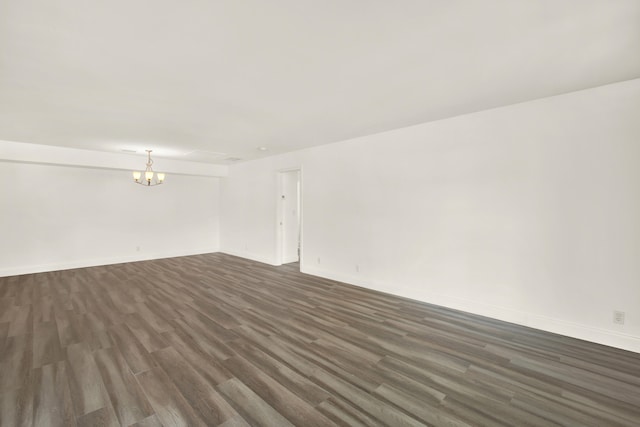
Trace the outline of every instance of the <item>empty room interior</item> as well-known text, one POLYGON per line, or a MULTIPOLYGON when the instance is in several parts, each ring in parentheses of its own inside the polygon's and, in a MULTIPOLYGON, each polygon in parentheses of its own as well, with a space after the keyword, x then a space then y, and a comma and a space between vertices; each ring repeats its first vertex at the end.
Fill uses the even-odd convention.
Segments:
POLYGON ((160 1, 0 0, 0 426, 640 426, 640 2, 633 0, 444 1, 160 1))

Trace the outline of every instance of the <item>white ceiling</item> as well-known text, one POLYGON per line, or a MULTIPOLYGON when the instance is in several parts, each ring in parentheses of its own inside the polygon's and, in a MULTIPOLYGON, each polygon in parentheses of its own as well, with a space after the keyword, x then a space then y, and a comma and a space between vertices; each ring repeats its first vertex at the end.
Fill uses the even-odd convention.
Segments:
POLYGON ((254 158, 323 144, 489 108, 640 77, 640 0, 419 0, 415 1, 337 0, 181 0, 0 0, 0 139, 113 152, 151 148, 157 156, 226 164, 226 157, 254 158))

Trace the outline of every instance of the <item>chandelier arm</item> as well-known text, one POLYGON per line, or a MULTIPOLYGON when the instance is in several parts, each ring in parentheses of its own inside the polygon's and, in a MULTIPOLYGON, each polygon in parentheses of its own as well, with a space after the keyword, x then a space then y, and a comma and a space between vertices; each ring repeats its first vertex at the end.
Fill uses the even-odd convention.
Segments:
POLYGON ((137 184, 142 185, 146 187, 149 186, 155 186, 159 185, 164 184, 164 182, 150 183, 149 183, 145 180, 143 181, 138 181, 133 183, 137 184))

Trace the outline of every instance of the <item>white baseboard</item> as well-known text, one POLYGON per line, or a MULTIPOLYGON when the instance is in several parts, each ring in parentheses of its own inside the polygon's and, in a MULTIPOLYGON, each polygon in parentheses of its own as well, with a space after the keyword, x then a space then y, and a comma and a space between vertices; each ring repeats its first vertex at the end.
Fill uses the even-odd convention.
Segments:
POLYGON ((211 247, 193 250, 177 251, 149 254, 144 255, 140 254, 125 256, 98 258, 93 259, 77 260, 66 262, 53 263, 33 265, 26 265, 15 267, 0 269, 0 277, 55 271, 99 266, 158 259, 195 255, 218 252, 218 248, 211 247))
POLYGON ((561 319, 545 316, 535 313, 522 311, 493 305, 465 298, 436 294, 428 295, 370 280, 364 280, 360 277, 303 265, 300 271, 304 273, 350 284, 407 298, 508 322, 541 330, 634 352, 640 353, 640 337, 622 332, 598 328, 561 319))

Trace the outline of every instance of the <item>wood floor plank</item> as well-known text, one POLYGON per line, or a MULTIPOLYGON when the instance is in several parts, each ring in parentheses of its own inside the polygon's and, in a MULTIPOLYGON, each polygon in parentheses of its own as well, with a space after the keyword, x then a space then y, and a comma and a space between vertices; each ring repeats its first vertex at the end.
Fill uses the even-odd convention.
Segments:
POLYGON ((134 424, 131 424, 131 427, 162 427, 163 425, 155 414, 154 414, 134 424))
POLYGON ((118 419, 122 425, 129 425, 139 421, 153 414, 152 410, 143 391, 130 370, 124 358, 116 348, 105 348, 94 353, 95 359, 108 393, 110 401, 118 419))
POLYGON ((32 367, 37 368, 50 363, 53 363, 64 360, 64 356, 58 335, 58 331, 55 322, 48 321, 50 322, 39 323, 34 326, 33 343, 33 360, 32 367))
POLYGON ((13 426, 28 427, 33 424, 33 407, 34 409, 33 394, 34 389, 33 382, 33 375, 24 378, 20 387, 0 393, 0 426, 13 426))
POLYGON ((108 406, 96 410, 87 414, 81 416, 77 418, 77 427, 117 427, 121 426, 113 410, 110 406, 108 406))
POLYGON ((110 406, 110 401, 101 376, 91 351, 86 343, 78 343, 68 346, 66 350, 67 356, 67 361, 66 369, 69 380, 70 389, 76 415, 79 417, 109 406, 110 406))
POLYGON ((215 424, 219 424, 236 415, 235 411, 220 395, 216 390, 213 385, 204 378, 172 347, 170 347, 154 352, 152 355, 154 359, 172 381, 183 396, 188 400, 190 404, 202 419, 215 424))
POLYGON ((634 427, 640 426, 640 354, 565 337, 300 273, 297 264, 276 267, 218 253, 0 278, 0 426, 225 426, 271 425, 408 426, 583 426, 634 427))
POLYGON ((431 402, 425 399, 417 398, 415 394, 406 392, 398 388, 383 384, 375 390, 373 394, 382 398, 402 408, 406 411, 425 423, 438 426, 457 427, 471 427, 471 424, 459 419, 456 419, 454 415, 448 413, 437 403, 431 402))
POLYGON ((232 343, 233 348, 237 353, 284 386, 289 390, 308 402, 313 406, 315 406, 330 398, 331 395, 304 376, 301 375, 283 363, 272 357, 258 348, 242 340, 238 340, 232 343))
POLYGON ((0 352, 2 352, 4 348, 5 343, 8 333, 10 324, 9 322, 5 322, 1 323, 0 321, 0 352))
POLYGON ((598 413, 591 413, 582 411, 541 396, 527 395, 518 395, 510 402, 514 406, 532 414, 539 414, 550 421, 559 425, 601 426, 606 425, 609 427, 629 426, 624 420, 621 422, 611 418, 605 420, 600 417, 598 413))
POLYGON ((239 380, 251 389, 264 400, 268 401, 270 406, 276 410, 295 425, 306 426, 330 426, 335 424, 314 409, 311 405, 299 397, 292 391, 287 388, 265 373, 259 368, 248 362, 242 357, 236 356, 225 361, 225 364, 234 375, 239 380))
POLYGON ((338 398, 356 407, 385 424, 396 426, 423 426, 424 423, 392 405, 386 404, 369 393, 340 378, 321 371, 318 371, 314 376, 318 383, 331 392, 338 398))
MULTIPOLYGON (((212 357, 218 360, 223 360, 233 356, 234 352, 226 344, 227 340, 223 341, 215 331, 208 328, 204 325, 197 322, 191 319, 191 321, 181 318, 179 319, 173 319, 176 333, 180 334, 192 340, 199 348, 212 357)), ((233 340, 237 337, 234 333, 233 340)))
POLYGON ((142 344, 125 324, 120 324, 109 327, 108 334, 114 346, 118 348, 125 359, 129 367, 134 374, 153 368, 156 364, 142 344))
POLYGON ((251 425, 243 418, 239 415, 236 415, 228 420, 221 424, 220 425, 219 427, 250 427, 251 425))
POLYGON ((340 399, 336 399, 332 397, 324 401, 319 405, 317 407, 319 411, 338 425, 348 427, 363 427, 380 426, 385 425, 380 421, 378 421, 369 415, 362 411, 361 411, 340 399))
POLYGON ((29 305, 19 305, 14 312, 13 318, 10 323, 8 334, 9 337, 20 335, 30 334, 33 329, 33 314, 32 307, 29 303, 29 305))
POLYGON ((66 372, 66 366, 64 361, 48 364, 39 369, 39 374, 36 379, 35 387, 34 406, 34 426, 39 427, 76 426, 76 420, 67 377, 66 372))
POLYGON ((158 350, 168 347, 168 343, 164 339, 159 332, 157 332, 139 313, 134 313, 126 316, 126 324, 137 339, 145 348, 148 352, 152 352, 158 350))
POLYGON ((195 427, 206 426, 206 423, 194 409, 162 369, 158 368, 154 368, 137 374, 136 377, 141 385, 159 421, 165 426, 188 427, 195 427))
POLYGON ((33 307, 33 318, 34 324, 40 323, 44 323, 49 322, 53 320, 53 299, 50 295, 46 295, 39 298, 34 302, 33 307))
POLYGON ((238 380, 233 378, 218 386, 218 390, 231 401, 238 410, 244 417, 249 419, 249 425, 272 427, 281 427, 294 426, 286 418, 273 408, 248 387, 238 380))
POLYGON ((273 336, 272 340, 289 349, 294 353, 312 364, 313 368, 312 376, 316 374, 319 368, 325 373, 330 373, 332 375, 368 392, 371 392, 381 385, 382 378, 372 365, 363 361, 361 364, 355 364, 350 361, 336 357, 328 350, 316 345, 297 342, 293 340, 288 340, 278 336, 273 336))
POLYGON ((154 305, 146 303, 139 302, 135 304, 136 311, 144 321, 153 328, 156 332, 160 333, 170 331, 174 328, 169 324, 169 323, 153 310, 149 307, 154 305))
POLYGON ((34 299, 33 296, 35 284, 36 276, 33 274, 29 274, 25 276, 21 286, 17 288, 16 297, 16 306, 25 306, 33 304, 34 299))
POLYGON ((233 376, 218 360, 202 350, 194 340, 179 330, 162 333, 166 340, 198 373, 203 378, 211 384, 216 385, 229 379, 233 376))
POLYGON ((3 350, 0 354, 0 391, 2 393, 22 387, 23 382, 32 376, 33 342, 31 335, 17 335, 19 336, 7 337, 5 341, 3 350))
POLYGON ((83 339, 82 333, 83 325, 81 317, 73 313, 72 311, 64 309, 59 306, 54 306, 54 315, 59 337, 60 343, 64 348, 72 344, 81 343, 83 339))

